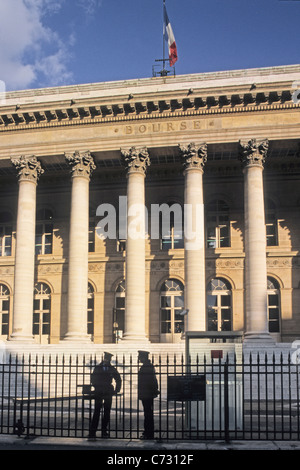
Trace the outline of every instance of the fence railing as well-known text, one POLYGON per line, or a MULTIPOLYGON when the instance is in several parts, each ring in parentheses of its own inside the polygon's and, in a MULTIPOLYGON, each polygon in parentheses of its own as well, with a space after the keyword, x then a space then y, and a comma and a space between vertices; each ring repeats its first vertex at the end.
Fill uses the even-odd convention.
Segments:
MULTIPOLYGON (((300 436, 299 365, 292 363, 290 357, 250 357, 227 357, 223 359, 196 359, 191 362, 174 358, 163 359, 159 356, 152 357, 161 394, 154 401, 155 440, 225 439, 298 440, 300 436)), ((94 403, 90 385, 91 371, 102 358, 97 356, 71 357, 58 356, 26 357, 11 356, 0 365, 0 433, 41 436, 84 437, 88 434, 94 403)), ((124 356, 114 362, 122 378, 121 392, 113 398, 109 431, 111 438, 126 439, 137 439, 142 435, 144 419, 142 406, 137 395, 138 372, 140 365, 130 357, 124 356)))

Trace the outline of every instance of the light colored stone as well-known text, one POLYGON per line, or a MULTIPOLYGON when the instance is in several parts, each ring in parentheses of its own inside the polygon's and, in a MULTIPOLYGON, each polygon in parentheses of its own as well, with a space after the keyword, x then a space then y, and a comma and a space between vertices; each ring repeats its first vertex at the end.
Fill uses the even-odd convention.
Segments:
POLYGON ((183 156, 185 169, 184 171, 185 183, 184 201, 185 225, 184 229, 185 263, 185 308, 188 309, 186 324, 186 330, 191 331, 205 331, 206 327, 206 306, 205 259, 204 224, 203 178, 203 170, 207 157, 207 148, 206 144, 199 145, 191 144, 185 148, 181 147, 181 152, 183 156))
POLYGON ((40 164, 35 157, 26 157, 22 156, 12 161, 18 172, 19 185, 17 223, 16 232, 17 236, 15 258, 14 292, 13 315, 13 326, 12 333, 10 337, 10 341, 24 341, 33 342, 32 326, 33 312, 34 275, 35 265, 35 237, 36 215, 36 187, 39 176, 43 171, 40 164))
POLYGON ((91 171, 94 167, 93 160, 89 154, 87 159, 85 154, 76 153, 67 157, 72 169, 72 183, 69 246, 68 279, 68 298, 67 331, 63 341, 90 341, 90 337, 87 334, 87 300, 88 278, 88 241, 89 219, 89 179, 91 171))
POLYGON ((243 147, 242 156, 241 158, 244 166, 244 199, 245 221, 245 286, 246 308, 246 325, 245 340, 250 341, 273 341, 268 331, 267 292, 267 274, 266 251, 266 235, 263 180, 262 172, 267 150, 268 143, 265 143, 266 148, 262 148, 262 144, 259 145, 253 140, 243 147))
POLYGON ((135 149, 134 147, 127 151, 122 152, 127 170, 127 229, 126 252, 126 267, 125 282, 126 288, 125 309, 126 313, 125 318, 125 329, 122 341, 143 342, 147 341, 145 328, 146 324, 145 287, 145 240, 146 236, 145 215, 145 180, 146 168, 149 164, 149 158, 147 149, 135 149))

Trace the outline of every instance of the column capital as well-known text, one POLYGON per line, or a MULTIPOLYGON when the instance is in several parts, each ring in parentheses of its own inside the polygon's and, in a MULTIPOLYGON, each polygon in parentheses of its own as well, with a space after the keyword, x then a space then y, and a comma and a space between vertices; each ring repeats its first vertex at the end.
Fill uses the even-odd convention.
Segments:
POLYGON ((140 173, 145 174, 148 166, 150 166, 150 159, 148 151, 146 147, 138 148, 132 146, 129 150, 121 149, 122 163, 125 167, 129 174, 131 172, 136 172, 140 173))
POLYGON ((240 139, 239 144, 239 159, 242 163, 243 168, 254 166, 259 166, 263 168, 267 154, 269 143, 268 139, 265 139, 259 142, 256 141, 256 139, 252 139, 247 142, 243 143, 240 139))
POLYGON ((199 144, 191 143, 187 145, 188 146, 179 144, 179 147, 183 163, 185 170, 195 169, 199 169, 203 171, 204 166, 207 160, 207 144, 205 143, 199 144))
POLYGON ((41 166, 41 163, 37 160, 36 156, 32 155, 33 156, 21 156, 16 158, 12 158, 11 161, 16 168, 19 182, 26 180, 32 182, 37 183, 40 176, 44 171, 41 166))
POLYGON ((71 168, 72 177, 79 176, 90 178, 92 172, 96 167, 94 160, 90 152, 88 151, 82 152, 76 151, 72 153, 65 153, 65 157, 67 161, 71 168))

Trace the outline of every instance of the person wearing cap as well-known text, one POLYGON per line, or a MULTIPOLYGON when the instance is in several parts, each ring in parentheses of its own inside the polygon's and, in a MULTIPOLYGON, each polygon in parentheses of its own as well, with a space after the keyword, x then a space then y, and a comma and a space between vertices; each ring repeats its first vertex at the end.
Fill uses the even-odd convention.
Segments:
POLYGON ((141 401, 143 406, 144 412, 144 432, 141 438, 144 439, 154 439, 154 419, 153 412, 154 398, 158 396, 159 394, 158 384, 155 372, 155 368, 149 359, 149 351, 138 351, 138 359, 142 364, 138 372, 138 397, 141 401))
POLYGON ((107 429, 110 419, 110 415, 112 400, 112 396, 118 394, 121 388, 121 376, 115 367, 111 365, 111 360, 112 354, 105 352, 101 363, 95 366, 91 376, 91 382, 95 390, 94 394, 95 400, 95 406, 89 432, 89 438, 95 438, 99 422, 102 405, 104 410, 102 421, 102 437, 109 437, 107 429), (114 381, 115 387, 113 384, 114 381))

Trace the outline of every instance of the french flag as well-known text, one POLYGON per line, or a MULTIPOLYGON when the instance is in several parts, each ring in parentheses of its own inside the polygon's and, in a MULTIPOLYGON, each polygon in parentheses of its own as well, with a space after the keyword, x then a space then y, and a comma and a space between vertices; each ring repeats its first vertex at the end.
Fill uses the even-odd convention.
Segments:
POLYGON ((178 58, 177 52, 177 48, 174 35, 173 32, 167 13, 165 5, 164 6, 164 33, 167 32, 167 36, 169 53, 169 60, 170 66, 174 65, 178 58))

